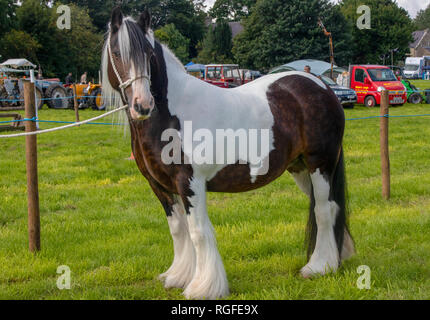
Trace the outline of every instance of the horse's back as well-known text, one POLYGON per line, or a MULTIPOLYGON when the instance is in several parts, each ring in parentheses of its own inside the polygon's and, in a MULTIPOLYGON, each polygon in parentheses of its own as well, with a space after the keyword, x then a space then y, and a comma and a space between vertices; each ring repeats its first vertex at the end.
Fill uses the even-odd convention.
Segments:
POLYGON ((270 129, 273 143, 269 155, 269 168, 267 173, 253 180, 249 172, 249 166, 237 164, 224 167, 208 184, 208 191, 237 192, 252 190, 264 186, 277 178, 293 165, 295 161, 302 156, 306 157, 316 153, 320 159, 325 152, 330 157, 334 157, 337 153, 342 142, 345 121, 343 110, 335 94, 319 79, 311 75, 299 72, 289 72, 272 76, 268 76, 247 85, 242 88, 234 89, 242 94, 246 93, 255 99, 260 97, 263 90, 266 100, 265 104, 269 107, 273 123, 270 129))

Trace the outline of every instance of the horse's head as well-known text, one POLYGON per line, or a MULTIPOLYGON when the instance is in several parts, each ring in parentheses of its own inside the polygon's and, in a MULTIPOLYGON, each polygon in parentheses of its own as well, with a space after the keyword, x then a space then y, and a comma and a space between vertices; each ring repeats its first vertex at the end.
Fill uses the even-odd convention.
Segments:
POLYGON ((123 103, 129 105, 130 114, 133 120, 145 120, 150 117, 155 105, 154 98, 151 93, 151 82, 150 61, 154 51, 153 46, 146 36, 150 29, 151 17, 147 10, 142 13, 137 23, 130 18, 124 18, 120 8, 115 8, 112 13, 111 21, 107 39, 105 46, 104 69, 107 75, 103 78, 108 80, 110 85, 115 91, 120 93, 123 103))

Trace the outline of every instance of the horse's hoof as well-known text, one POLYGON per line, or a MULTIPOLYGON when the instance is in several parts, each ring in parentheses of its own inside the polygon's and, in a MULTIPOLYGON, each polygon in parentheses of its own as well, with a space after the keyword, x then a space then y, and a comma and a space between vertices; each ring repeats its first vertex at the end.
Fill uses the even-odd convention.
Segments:
POLYGON ((304 267, 302 268, 300 272, 303 278, 308 279, 313 278, 318 276, 322 276, 332 272, 336 272, 337 268, 338 267, 329 266, 329 264, 327 263, 313 264, 309 263, 304 267))
POLYGON ((228 287, 215 291, 208 288, 199 287, 199 284, 195 282, 191 282, 186 288, 183 294, 187 300, 214 300, 218 299, 223 298, 229 295, 229 292, 228 287))

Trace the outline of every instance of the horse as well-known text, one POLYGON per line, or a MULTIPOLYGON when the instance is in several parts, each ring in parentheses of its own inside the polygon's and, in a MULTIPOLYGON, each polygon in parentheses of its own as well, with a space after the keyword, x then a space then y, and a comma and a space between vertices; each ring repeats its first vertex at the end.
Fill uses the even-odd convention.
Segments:
MULTIPOLYGON (((124 15, 119 7, 113 10, 103 50, 102 65, 102 84, 105 97, 112 99, 114 107, 126 107, 125 113, 131 134, 131 144, 137 165, 164 209, 173 241, 174 257, 171 267, 159 277, 167 288, 182 288, 186 299, 218 299, 230 295, 226 272, 217 246, 214 228, 208 216, 206 192, 239 193, 257 189, 269 184, 287 171, 292 174, 298 186, 310 199, 309 219, 307 224, 308 262, 299 272, 305 278, 336 272, 343 261, 354 254, 354 243, 349 231, 343 146, 345 119, 344 111, 333 91, 318 78, 310 74, 294 71, 266 76, 242 86, 230 89, 219 88, 187 74, 182 64, 168 48, 155 39, 151 27, 151 15, 146 9, 137 20, 124 15), (217 130, 259 132, 266 138, 256 142, 260 151, 260 167, 241 156, 242 145, 233 149, 235 155, 227 154, 228 161, 200 161, 192 158, 196 142, 188 139, 191 135, 185 131, 191 123, 193 132, 204 131, 198 142, 211 133, 215 137, 217 130), (175 162, 166 162, 163 158, 171 156, 173 151, 177 153, 175 162)), ((224 149, 210 145, 205 151, 214 158, 224 149)))

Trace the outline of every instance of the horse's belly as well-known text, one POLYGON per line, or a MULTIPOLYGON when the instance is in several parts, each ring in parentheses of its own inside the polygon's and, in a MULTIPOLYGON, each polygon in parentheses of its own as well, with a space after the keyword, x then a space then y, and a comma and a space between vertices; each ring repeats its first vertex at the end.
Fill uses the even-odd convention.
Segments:
POLYGON ((291 158, 291 153, 286 153, 284 149, 282 152, 273 151, 270 155, 269 168, 266 174, 260 175, 254 177, 251 175, 250 164, 241 164, 229 165, 217 173, 216 176, 207 183, 207 190, 211 192, 219 192, 234 193, 251 191, 262 187, 272 182, 283 174, 292 160, 291 158))

